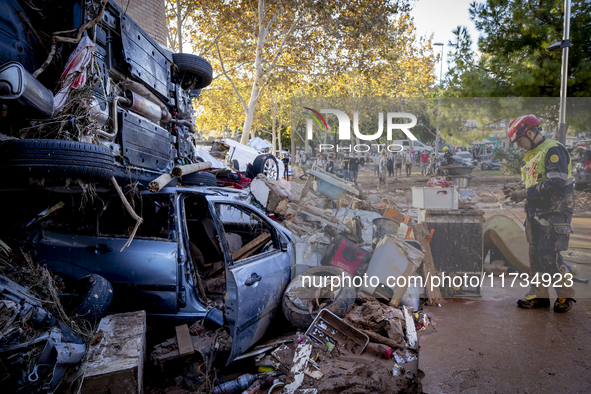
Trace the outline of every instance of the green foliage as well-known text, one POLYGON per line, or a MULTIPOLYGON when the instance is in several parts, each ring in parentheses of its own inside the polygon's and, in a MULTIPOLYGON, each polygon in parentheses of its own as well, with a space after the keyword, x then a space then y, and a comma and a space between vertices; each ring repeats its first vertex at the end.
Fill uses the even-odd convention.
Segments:
POLYGON ((499 150, 494 154, 494 158, 501 160, 501 167, 500 171, 505 175, 521 175, 521 169, 525 164, 524 160, 525 150, 512 148, 507 150, 499 150))
MULTIPOLYGON (((560 81, 562 52, 547 52, 546 47, 562 40, 564 0, 539 1, 523 0, 488 0, 482 3, 473 2, 470 7, 470 15, 480 35, 478 46, 481 56, 476 59, 471 52, 470 47, 472 40, 465 28, 459 26, 454 32, 457 41, 448 43, 453 49, 447 61, 454 65, 446 77, 448 88, 445 95, 455 97, 491 97, 508 96, 523 97, 558 97, 560 93, 560 81)), ((572 97, 591 97, 591 3, 587 0, 573 0, 571 8, 571 21, 570 38, 573 45, 569 52, 568 65, 569 78, 567 96, 572 97)))

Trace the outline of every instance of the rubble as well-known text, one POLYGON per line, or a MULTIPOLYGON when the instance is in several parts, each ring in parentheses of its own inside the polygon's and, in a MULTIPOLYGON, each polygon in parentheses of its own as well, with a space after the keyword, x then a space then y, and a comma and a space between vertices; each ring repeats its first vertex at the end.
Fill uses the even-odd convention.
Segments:
POLYGON ((102 333, 101 337, 91 346, 85 368, 84 378, 81 393, 117 392, 122 393, 143 393, 143 375, 146 352, 146 315, 145 311, 134 312, 111 315, 102 319, 98 326, 97 332, 102 333))
POLYGON ((268 178, 262 174, 258 174, 256 178, 252 182, 250 186, 250 191, 254 197, 268 212, 272 212, 281 215, 286 215, 287 211, 287 204, 292 198, 289 186, 286 181, 280 180, 276 181, 268 178))

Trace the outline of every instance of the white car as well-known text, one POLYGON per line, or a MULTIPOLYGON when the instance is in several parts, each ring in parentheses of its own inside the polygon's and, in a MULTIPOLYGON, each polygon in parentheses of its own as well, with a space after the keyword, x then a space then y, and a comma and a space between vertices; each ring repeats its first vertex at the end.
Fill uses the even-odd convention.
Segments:
POLYGON ((234 169, 252 178, 261 173, 268 177, 276 180, 283 176, 284 172, 284 168, 283 163, 270 153, 259 153, 256 149, 240 143, 231 139, 223 138, 215 141, 212 151, 218 150, 227 151, 226 156, 226 162, 233 165, 234 169), (252 170, 248 170, 248 164, 252 164, 252 170))
POLYGON ((415 151, 415 152, 419 152, 425 150, 429 152, 433 152, 433 148, 417 140, 413 140, 406 139, 402 140, 394 140, 388 143, 390 144, 394 144, 399 145, 403 147, 402 151, 405 151, 411 149, 415 151))

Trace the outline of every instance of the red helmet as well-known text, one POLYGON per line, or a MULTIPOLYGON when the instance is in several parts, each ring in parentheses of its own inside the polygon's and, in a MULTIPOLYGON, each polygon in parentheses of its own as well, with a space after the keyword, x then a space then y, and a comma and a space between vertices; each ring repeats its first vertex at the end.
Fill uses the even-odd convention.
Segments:
POLYGON ((514 143, 518 139, 526 134, 527 131, 537 126, 541 123, 540 119, 532 115, 524 115, 514 119, 509 126, 509 135, 510 143, 514 143))

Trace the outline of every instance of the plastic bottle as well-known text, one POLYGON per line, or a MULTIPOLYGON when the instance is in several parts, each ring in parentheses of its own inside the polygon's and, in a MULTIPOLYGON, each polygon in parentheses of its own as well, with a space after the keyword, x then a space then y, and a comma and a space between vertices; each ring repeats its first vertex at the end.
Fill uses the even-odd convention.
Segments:
POLYGON ((373 343, 368 343, 365 349, 365 351, 378 357, 386 359, 390 359, 392 355, 393 351, 392 348, 381 344, 373 343))
POLYGON ((212 391, 213 394, 231 394, 242 391, 248 388, 253 384, 256 379, 256 376, 251 374, 244 374, 236 379, 221 384, 215 387, 212 391))

